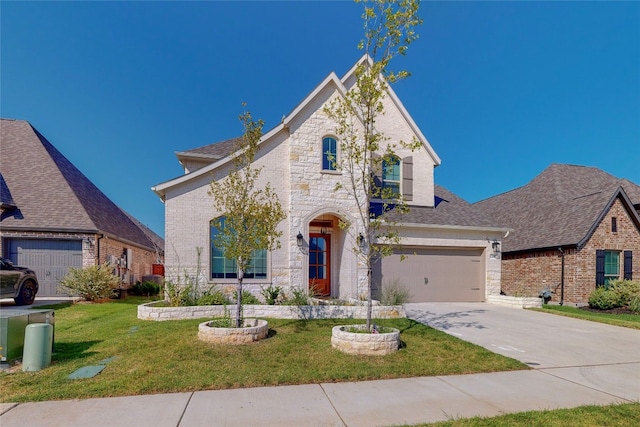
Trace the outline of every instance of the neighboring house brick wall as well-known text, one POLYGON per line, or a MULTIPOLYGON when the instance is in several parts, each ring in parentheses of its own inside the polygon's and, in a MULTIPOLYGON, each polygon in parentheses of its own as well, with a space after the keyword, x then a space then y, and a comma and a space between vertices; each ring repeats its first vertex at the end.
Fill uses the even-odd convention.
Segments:
MULTIPOLYGON (((152 265, 157 262, 157 254, 147 249, 143 249, 126 242, 123 242, 112 238, 104 237, 99 239, 100 249, 100 264, 104 264, 110 261, 110 256, 120 259, 124 259, 124 255, 127 249, 131 249, 132 259, 131 268, 127 269, 124 265, 117 265, 113 266, 116 274, 121 277, 125 285, 132 285, 137 282, 141 282, 143 276, 152 274, 152 265)), ((94 254, 93 259, 95 260, 97 254, 94 254)), ((93 244, 92 248, 96 247, 93 244)))
MULTIPOLYGON (((573 248, 565 249, 564 292, 564 303, 575 305, 587 304, 590 293, 595 289, 596 263, 596 249, 623 251, 630 249, 633 253, 633 280, 640 280, 640 233, 620 200, 616 200, 583 248, 579 250, 573 248), (611 231, 611 217, 617 217, 617 233, 611 231)), ((562 258, 558 250, 549 250, 545 251, 535 251, 519 254, 503 254, 501 288, 507 295, 520 296, 537 296, 543 289, 549 289, 554 292, 551 302, 561 302, 561 268, 562 258)), ((620 262, 620 276, 622 277, 623 260, 621 255, 620 262)))

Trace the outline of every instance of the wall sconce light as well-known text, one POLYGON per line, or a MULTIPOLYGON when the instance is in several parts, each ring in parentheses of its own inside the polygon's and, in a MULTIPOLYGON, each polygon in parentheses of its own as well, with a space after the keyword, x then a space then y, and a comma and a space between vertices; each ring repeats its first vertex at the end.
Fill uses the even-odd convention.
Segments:
POLYGON ((358 241, 358 245, 361 250, 363 250, 365 246, 365 238, 363 234, 361 233, 360 233, 357 239, 358 241))
POLYGON ((494 239, 491 244, 493 249, 494 253, 499 253, 500 251, 500 242, 495 239, 494 239))
POLYGON ((304 238, 300 231, 299 232, 296 237, 298 247, 302 247, 304 242, 304 238))

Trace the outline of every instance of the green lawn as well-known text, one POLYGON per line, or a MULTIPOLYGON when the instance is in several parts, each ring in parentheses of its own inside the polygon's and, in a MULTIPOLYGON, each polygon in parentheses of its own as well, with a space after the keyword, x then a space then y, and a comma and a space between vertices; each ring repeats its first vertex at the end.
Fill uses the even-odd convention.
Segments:
POLYGON ((207 344, 196 339, 198 326, 204 319, 158 322, 137 320, 137 305, 143 301, 140 297, 100 304, 81 304, 56 306, 55 343, 51 366, 38 372, 23 372, 18 369, 10 373, 0 373, 1 401, 19 402, 176 392, 275 385, 349 381, 458 374, 529 369, 526 365, 407 319, 377 321, 382 326, 392 326, 400 329, 403 346, 398 352, 384 357, 350 356, 333 349, 330 342, 332 327, 339 324, 362 323, 362 320, 293 320, 269 319, 270 337, 254 344, 237 346, 207 344), (69 374, 82 367, 95 364, 113 358, 99 375, 89 379, 68 379, 69 374))
POLYGON ((532 310, 550 313, 587 320, 635 329, 640 329, 640 314, 617 314, 602 312, 595 312, 583 310, 575 307, 555 305, 544 305, 543 308, 533 309, 532 310))
POLYGON ((422 424, 415 426, 446 427, 528 427, 533 426, 556 427, 603 427, 607 426, 624 427, 636 427, 640 425, 640 403, 625 404, 602 406, 583 406, 571 409, 536 411, 524 412, 493 417, 483 418, 479 417, 427 424, 422 424))

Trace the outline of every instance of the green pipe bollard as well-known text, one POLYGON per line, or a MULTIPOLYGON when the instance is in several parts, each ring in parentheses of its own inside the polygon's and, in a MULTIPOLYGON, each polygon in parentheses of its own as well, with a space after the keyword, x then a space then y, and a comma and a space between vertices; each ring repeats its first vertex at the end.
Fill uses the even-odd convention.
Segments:
POLYGON ((25 338, 23 351, 22 370, 26 372, 33 372, 38 371, 46 367, 51 363, 51 359, 53 342, 53 327, 51 324, 39 323, 28 324, 25 330, 25 338))

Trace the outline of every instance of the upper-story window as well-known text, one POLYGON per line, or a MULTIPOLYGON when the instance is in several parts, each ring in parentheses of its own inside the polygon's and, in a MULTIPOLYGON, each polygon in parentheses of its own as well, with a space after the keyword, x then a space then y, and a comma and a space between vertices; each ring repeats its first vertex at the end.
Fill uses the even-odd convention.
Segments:
MULTIPOLYGON (((211 267, 211 279, 234 279, 238 277, 237 264, 234 259, 225 258, 223 250, 216 245, 217 236, 220 232, 219 228, 215 226, 215 220, 210 222, 211 267)), ((248 268, 244 273, 244 278, 263 279, 267 278, 267 250, 254 250, 248 268)), ((224 227, 224 217, 220 218, 221 227, 224 227)))
POLYGON ((401 194, 400 190, 401 182, 401 166, 400 159, 396 158, 382 161, 382 198, 391 198, 395 196, 399 196, 401 194))
POLYGON ((324 137, 322 141, 322 170, 331 171, 335 171, 337 162, 337 142, 335 138, 331 137, 324 137))

